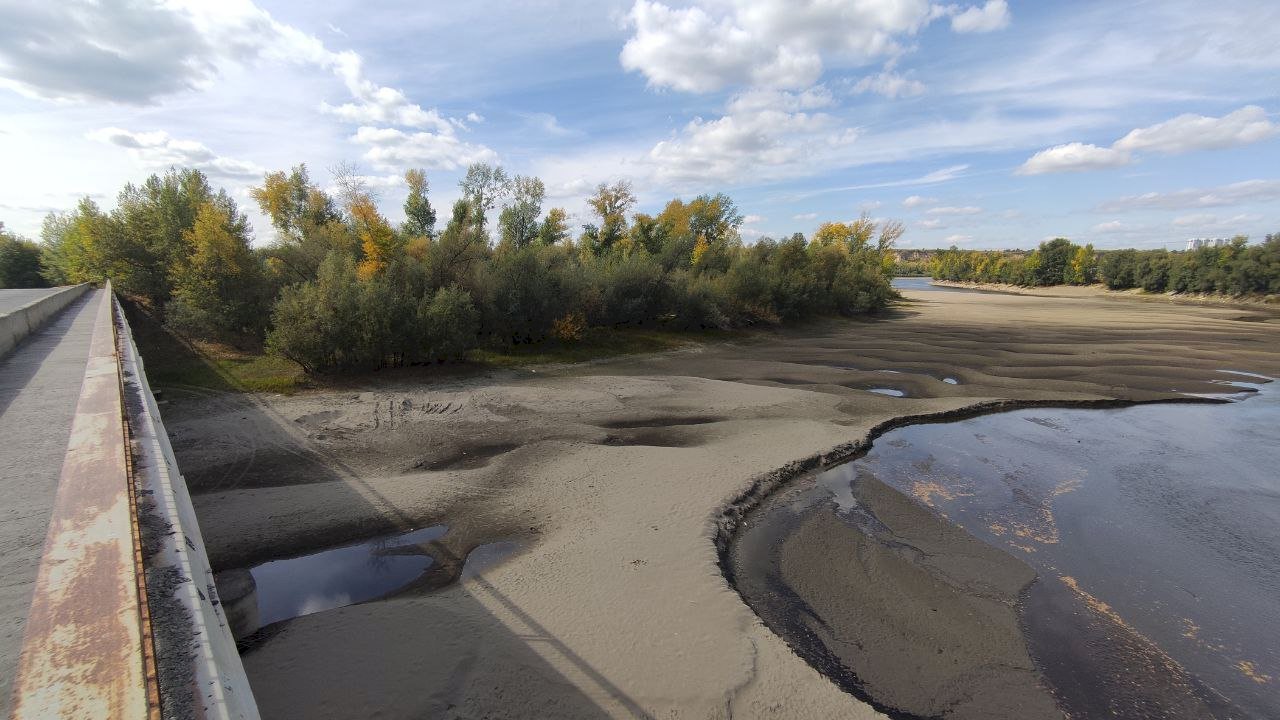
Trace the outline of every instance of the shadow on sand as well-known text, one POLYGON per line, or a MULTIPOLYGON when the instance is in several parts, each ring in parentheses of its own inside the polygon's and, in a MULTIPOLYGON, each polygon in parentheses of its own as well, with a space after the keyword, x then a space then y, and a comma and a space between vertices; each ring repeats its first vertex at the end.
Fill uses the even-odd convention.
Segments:
MULTIPOLYGON (((445 543, 432 543, 435 566, 397 596, 394 618, 383 622, 347 607, 348 618, 360 614, 359 623, 333 622, 326 647, 344 647, 343 653, 317 654, 308 642, 290 643, 290 623, 311 621, 329 613, 344 614, 342 609, 273 624, 247 639, 242 657, 263 717, 343 717, 353 713, 392 717, 452 717, 459 700, 479 694, 499 697, 504 709, 518 716, 584 718, 651 717, 633 698, 574 651, 481 572, 468 571, 466 587, 454 590, 447 605, 413 598, 457 580, 471 547, 450 550, 445 543), (469 685, 478 663, 501 664, 501 675, 520 680, 507 687, 469 685), (557 687, 552 707, 528 705, 535 699, 518 694, 523 683, 557 687), (443 610, 457 622, 411 622, 417 609, 437 620, 443 610), (440 567, 452 569, 442 583, 438 575, 440 567)), ((294 424, 249 393, 235 392, 235 382, 206 361, 209 372, 219 374, 219 389, 169 385, 168 393, 197 395, 255 431, 262 443, 288 455, 295 468, 294 478, 324 484, 328 493, 341 488, 344 502, 363 510, 359 515, 380 518, 379 523, 337 529, 323 542, 297 548, 299 552, 416 528, 419 524, 396 509, 396 505, 342 461, 299 439, 294 424)), ((253 454, 237 468, 220 468, 216 476, 193 473, 188 479, 194 494, 280 485, 274 478, 262 476, 278 464, 255 465, 253 454)), ((216 570, 247 566, 270 557, 229 556, 210 543, 209 551, 216 570)), ((189 354, 177 362, 205 362, 186 345, 172 338, 163 351, 189 354)), ((183 451, 176 449, 180 467, 184 464, 183 451)))

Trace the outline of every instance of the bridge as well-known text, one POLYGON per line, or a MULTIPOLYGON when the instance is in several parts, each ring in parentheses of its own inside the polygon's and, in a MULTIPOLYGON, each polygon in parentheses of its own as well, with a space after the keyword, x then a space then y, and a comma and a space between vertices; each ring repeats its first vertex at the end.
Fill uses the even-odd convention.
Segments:
POLYGON ((170 446, 127 321, 109 285, 99 289, 84 285, 44 290, 0 290, 0 493, 4 506, 0 532, 0 713, 18 720, 37 718, 166 718, 255 719, 258 712, 217 593, 190 498, 170 446))

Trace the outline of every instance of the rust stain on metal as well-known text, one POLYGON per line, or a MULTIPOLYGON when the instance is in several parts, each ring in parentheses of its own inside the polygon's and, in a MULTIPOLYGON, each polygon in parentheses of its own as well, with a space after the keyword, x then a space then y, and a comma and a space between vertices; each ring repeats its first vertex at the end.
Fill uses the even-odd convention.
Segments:
MULTIPOLYGON (((117 388, 119 393, 121 422, 123 432, 124 454, 131 520, 131 537, 134 553, 135 583, 139 602, 141 638, 149 720, 161 720, 161 695, 156 653, 155 649, 142 546, 140 521, 138 515, 137 481, 132 451, 133 440, 125 401, 125 388, 123 359, 120 332, 113 332, 117 375, 117 388)), ((112 321, 113 331, 125 320, 113 296, 108 295, 107 300, 112 304, 112 321)))
POLYGON ((28 618, 22 655, 14 685, 13 718, 151 718, 156 710, 148 677, 154 678, 154 668, 147 667, 138 579, 141 575, 134 538, 135 509, 129 485, 121 388, 109 288, 99 307, 85 375, 28 618))

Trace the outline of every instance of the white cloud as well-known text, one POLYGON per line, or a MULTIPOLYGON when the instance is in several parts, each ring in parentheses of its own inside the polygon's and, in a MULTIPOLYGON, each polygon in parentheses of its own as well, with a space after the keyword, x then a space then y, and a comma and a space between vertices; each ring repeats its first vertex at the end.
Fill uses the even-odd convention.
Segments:
POLYGON ((1171 223, 1177 227, 1188 227, 1204 225, 1213 223, 1217 221, 1217 216, 1210 214, 1193 214, 1175 218, 1171 223))
POLYGON ((1100 205, 1099 210, 1109 212, 1151 209, 1164 209, 1181 210, 1238 205, 1256 202, 1269 202, 1280 200, 1280 180, 1268 180, 1256 179, 1205 189, 1190 189, 1168 192, 1154 192, 1118 198, 1100 205))
POLYGON ((524 116, 531 127, 535 128, 539 131, 549 135, 561 137, 568 136, 575 134, 573 130, 566 128, 561 124, 556 116, 550 113, 529 113, 524 116))
POLYGON ((749 214, 744 216, 742 222, 747 225, 752 224, 756 224, 764 221, 767 219, 765 217, 755 214, 749 214))
POLYGON ((253 162, 220 156, 198 141, 175 139, 165 131, 135 132, 109 126, 87 133, 89 139, 122 147, 144 168, 151 170, 161 170, 172 166, 198 169, 213 177, 244 179, 261 177, 266 170, 253 162))
POLYGON ((878 200, 870 200, 859 203, 858 207, 861 212, 868 212, 879 208, 884 204, 878 200))
POLYGON ((944 242, 951 244, 962 244, 970 241, 974 238, 970 235, 958 234, 953 234, 944 238, 944 242))
POLYGON ((1128 164, 1132 160, 1128 153, 1094 145, 1074 142, 1053 147, 1036 153, 1017 169, 1016 174, 1023 175, 1032 175, 1065 172, 1077 172, 1116 167, 1128 164))
POLYGON ((335 106, 322 101, 320 105, 321 111, 334 116, 345 122, 356 125, 383 124, 408 127, 431 128, 444 132, 451 132, 453 125, 434 109, 424 110, 420 105, 411 102, 401 91, 386 87, 376 87, 366 92, 359 102, 350 102, 335 106))
POLYGON ((919 227, 926 229, 936 229, 942 227, 944 223, 939 219, 924 219, 926 220, 921 220, 916 223, 919 227))
POLYGON ((1003 0, 988 0, 982 7, 973 7, 963 10, 952 7, 951 27, 954 32, 961 33, 978 33, 989 32, 1005 28, 1009 25, 1011 19, 1007 3, 1003 0))
POLYGON ((802 221, 807 221, 816 219, 818 217, 817 213, 809 212, 811 213, 804 213, 793 215, 792 218, 793 220, 802 221))
POLYGON ((1095 225, 1091 228, 1091 232, 1101 234, 1107 234, 1123 232, 1132 230, 1133 227, 1120 221, 1112 220, 1095 225))
POLYGON ((848 186, 825 188, 796 195, 796 199, 835 192, 856 191, 862 190, 937 184, 947 182, 962 177, 970 165, 964 164, 942 168, 914 178, 876 183, 870 183, 848 186))
POLYGON ((1257 106, 1249 105, 1219 118, 1188 113, 1149 127, 1133 130, 1114 144, 1114 148, 1125 151, 1148 151, 1169 154, 1176 154, 1199 150, 1219 149, 1249 144, 1271 138, 1280 132, 1280 127, 1269 119, 1265 110, 1257 106))
POLYGON ((817 85, 798 92, 791 92, 772 89, 754 88, 738 94, 731 98, 726 107, 728 113, 741 113, 768 110, 795 112, 815 110, 829 107, 835 104, 835 98, 825 86, 817 85))
MULTIPOLYGON (((466 127, 460 120, 442 117, 438 110, 422 108, 398 89, 379 85, 365 77, 362 58, 353 51, 333 52, 317 37, 277 20, 250 0, 229 0, 213 3, 190 0, 171 0, 161 3, 146 2, 69 0, 61 2, 0 5, 0 82, 25 94, 60 100, 99 100, 150 105, 164 96, 204 86, 231 66, 250 66, 260 61, 318 68, 339 78, 353 100, 336 105, 321 101, 318 109, 352 125, 387 125, 431 129, 442 138, 439 147, 454 145, 470 156, 468 145, 451 140, 455 127, 466 127)), ((159 148, 147 148, 147 153, 158 154, 159 148)))
POLYGON ((696 118, 687 124, 678 136, 656 143, 647 158, 659 180, 679 182, 740 182, 745 178, 756 180, 784 177, 808 172, 833 149, 854 142, 855 131, 838 129, 833 118, 825 114, 792 110, 821 102, 822 95, 752 91, 729 100, 727 114, 714 120, 696 118))
POLYGON ((477 124, 485 122, 485 118, 481 115, 475 112, 469 112, 466 116, 467 121, 477 124))
POLYGON ((981 214, 984 210, 980 207, 970 206, 943 206, 932 208, 926 211, 926 215, 937 216, 969 216, 981 214))
MULTIPOLYGON (((649 0, 636 0, 626 18, 633 31, 619 57, 625 70, 641 72, 652 86, 691 92, 709 92, 735 85, 796 89, 811 86, 822 74, 825 56, 863 65, 876 58, 893 58, 904 52, 904 43, 941 14, 926 0, 866 0, 859 2, 792 2, 788 0, 704 0, 683 8, 649 0)), ((1004 5, 997 0, 981 8, 955 9, 956 17, 967 18, 952 26, 977 29, 981 22, 969 19, 967 13, 1004 5)))
POLYGON ((907 209, 913 209, 925 205, 933 204, 938 201, 934 198, 917 195, 910 195, 902 201, 902 206, 907 209))
POLYGON ((863 77, 853 86, 852 91, 856 93, 874 92, 891 99, 901 97, 908 97, 922 94, 925 90, 924 84, 918 81, 892 71, 885 71, 876 75, 863 77))
POLYGON ((409 133, 393 128, 379 128, 362 125, 351 139, 355 143, 368 146, 362 157, 379 169, 385 171, 403 170, 412 167, 452 170, 477 162, 496 162, 497 155, 487 147, 467 143, 448 133, 417 132, 409 133))
POLYGON ((1246 106, 1219 118, 1185 113, 1167 121, 1143 128, 1134 129, 1109 147, 1073 142, 1038 152, 1017 169, 1016 174, 1027 175, 1104 169, 1130 164, 1134 152, 1151 152, 1165 154, 1176 154, 1199 150, 1221 149, 1259 142, 1280 133, 1280 126, 1270 121, 1265 111, 1257 106, 1246 106))
POLYGON ((212 75, 221 50, 205 40, 188 15, 157 4, 136 4, 123 13, 121 2, 7 2, 0 5, 0 83, 23 94, 50 99, 80 101, 93 99, 144 105, 159 97, 202 86, 212 75))
POLYGON ((1195 214, 1177 217, 1172 221, 1172 225, 1179 228, 1194 228, 1204 231, 1213 230, 1235 232, 1239 231, 1241 227, 1263 221, 1264 215, 1244 213, 1223 219, 1213 214, 1195 214))

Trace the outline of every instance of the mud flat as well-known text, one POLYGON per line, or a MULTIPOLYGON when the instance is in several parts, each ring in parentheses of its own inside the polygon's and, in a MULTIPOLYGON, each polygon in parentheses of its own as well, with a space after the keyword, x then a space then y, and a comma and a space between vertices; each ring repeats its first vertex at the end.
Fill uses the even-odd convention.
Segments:
POLYGON ((1280 389, 1263 377, 1224 383, 1221 397, 1107 409, 1040 407, 902 426, 880 435, 865 456, 814 475, 798 477, 747 513, 723 555, 728 575, 753 609, 801 655, 852 693, 902 717, 1014 719, 1036 717, 1215 718, 1274 717, 1280 710, 1273 682, 1280 674, 1280 610, 1273 600, 1280 581, 1280 485, 1272 471, 1280 461, 1280 389))
POLYGON ((978 540, 873 478, 865 478, 852 492, 867 521, 860 529, 839 518, 828 502, 794 516, 786 527, 746 528, 732 550, 735 583, 760 616, 788 640, 791 646, 840 686, 885 711, 904 717, 1007 718, 1062 718, 1029 653, 1019 627, 1017 602, 1037 575, 1026 564, 978 540))
POLYGON ((878 712, 802 659, 747 606, 722 575, 715 541, 730 503, 844 456, 877 425, 901 416, 955 410, 1003 400, 1150 400, 1221 391, 1222 368, 1280 375, 1280 337, 1274 324, 1237 321, 1239 310, 1099 299, 908 291, 909 301, 880 319, 823 323, 675 353, 448 379, 405 372, 346 389, 279 397, 229 395, 168 387, 165 421, 195 498, 211 559, 218 569, 243 568, 398 532, 446 524, 432 550, 459 558, 490 542, 516 542, 521 551, 446 586, 410 587, 385 599, 289 619, 244 657, 264 717, 353 717, 378 709, 381 717, 874 717, 878 712), (868 392, 867 387, 900 389, 903 398, 868 392))

